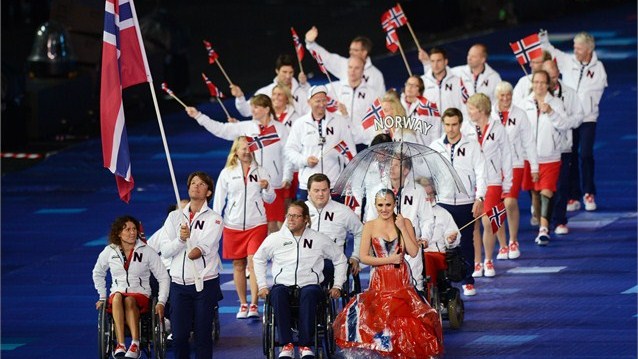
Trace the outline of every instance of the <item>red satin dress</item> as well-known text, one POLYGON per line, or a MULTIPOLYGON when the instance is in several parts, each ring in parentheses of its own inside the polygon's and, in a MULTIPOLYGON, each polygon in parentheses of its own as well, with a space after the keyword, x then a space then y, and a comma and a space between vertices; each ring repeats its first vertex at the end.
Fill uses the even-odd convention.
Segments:
MULTIPOLYGON (((336 317, 334 325, 336 343, 341 349, 356 348, 375 352, 385 357, 398 358, 425 358, 442 353, 442 329, 438 314, 418 295, 410 280, 410 272, 407 264, 404 260, 397 268, 394 264, 375 266, 372 272, 368 290, 353 297, 340 314, 336 317)), ((379 238, 371 238, 371 246, 376 257, 383 258, 399 251, 398 240, 389 241, 379 238)))

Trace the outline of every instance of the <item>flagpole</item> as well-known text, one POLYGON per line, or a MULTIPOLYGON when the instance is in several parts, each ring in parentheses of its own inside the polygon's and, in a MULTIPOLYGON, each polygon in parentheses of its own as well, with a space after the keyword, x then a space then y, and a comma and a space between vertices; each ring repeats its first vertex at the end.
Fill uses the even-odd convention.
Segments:
POLYGON ((298 62, 300 70, 301 73, 305 72, 303 70, 303 69, 301 60, 298 58, 298 62))
POLYGON ((523 64, 521 64, 519 63, 520 66, 524 72, 526 76, 529 76, 527 71, 526 70, 526 69, 523 64))
POLYGON ((170 96, 178 102, 185 108, 187 108, 187 105, 176 96, 172 93, 169 93, 170 96))
POLYGON ((487 212, 484 213, 478 217, 475 218, 471 221, 460 228, 459 231, 463 230, 464 229, 478 220, 487 214, 487 212))
POLYGON ((397 36, 397 43, 402 57, 409 75, 410 76, 412 76, 412 73, 407 61, 407 60, 402 47, 399 40, 398 39, 398 33, 397 36))
POLYGON ((218 66, 228 82, 231 86, 233 85, 232 81, 230 79, 223 68, 219 60, 219 58, 218 57, 215 61, 215 62, 218 66))
POLYGON ((397 3, 397 5, 400 9, 403 14, 404 17, 405 15, 406 20, 406 24, 416 45, 416 46, 419 51, 422 50, 415 34, 411 26, 409 21, 407 21, 407 16, 400 3, 397 3))
MULTIPOLYGON (((154 92, 153 82, 149 82, 149 84, 154 105, 159 127, 164 148, 166 156, 170 174, 177 203, 180 204, 180 198, 175 175, 168 146, 159 108, 155 91, 154 92)), ((174 95, 173 97, 179 101, 174 95)))
POLYGON ((221 106, 223 110, 227 116, 227 118, 229 118, 231 117, 228 111, 222 101, 219 97, 215 97, 217 101, 221 106))

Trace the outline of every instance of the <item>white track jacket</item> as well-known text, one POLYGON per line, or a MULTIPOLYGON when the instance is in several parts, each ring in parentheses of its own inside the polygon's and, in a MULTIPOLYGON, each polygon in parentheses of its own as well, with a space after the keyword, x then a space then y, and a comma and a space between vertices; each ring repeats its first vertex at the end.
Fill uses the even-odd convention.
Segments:
POLYGON ((193 267, 189 262, 187 255, 187 243, 179 238, 181 224, 187 224, 190 228, 190 239, 192 248, 198 247, 203 254, 200 258, 193 260, 195 267, 204 281, 218 277, 221 264, 219 253, 219 247, 223 225, 221 216, 205 205, 194 215, 193 220, 189 222, 190 203, 182 209, 178 209, 170 213, 165 222, 163 228, 169 240, 162 248, 162 257, 172 258, 170 271, 172 282, 182 285, 195 285, 195 276, 193 272, 193 267))
POLYGON ((259 289, 268 288, 266 279, 267 261, 272 260, 272 274, 274 283, 289 286, 295 285, 301 287, 311 285, 320 284, 324 279, 323 275, 324 259, 332 260, 335 269, 334 276, 334 287, 341 289, 341 284, 346 281, 347 260, 343 252, 343 248, 338 245, 329 237, 310 228, 306 228, 301 236, 296 238, 285 225, 280 231, 270 234, 263 242, 253 258, 255 273, 259 289))
MULTIPOLYGON (((538 173, 538 164, 535 143, 535 139, 533 135, 530 123, 525 112, 520 108, 512 104, 508 110, 507 108, 508 116, 505 124, 505 128, 507 135, 511 150, 510 149, 512 164, 512 168, 523 168, 525 159, 530 163, 531 172, 538 173)), ((500 112, 498 108, 498 104, 495 104, 492 110, 492 119, 501 122, 500 112)))
MULTIPOLYGON (((502 186, 503 193, 509 193, 512 185, 512 167, 511 148, 505 128, 500 122, 490 117, 487 127, 484 130, 483 139, 481 147, 486 163, 486 178, 488 186, 502 186)), ((465 135, 478 141, 478 133, 473 123, 473 130, 465 135)))
POLYGON ((170 283, 170 279, 168 273, 156 251, 145 243, 138 239, 135 244, 128 270, 124 269, 125 257, 129 253, 123 254, 121 247, 113 244, 107 245, 98 256, 98 259, 93 269, 92 274, 94 285, 99 295, 100 300, 106 300, 108 296, 106 288, 106 274, 110 269, 111 277, 111 283, 110 294, 117 292, 128 293, 139 293, 149 297, 151 296, 151 289, 149 280, 151 272, 159 282, 159 287, 158 302, 165 305, 168 298, 170 283))
POLYGON ((339 246, 344 249, 347 234, 350 233, 354 236, 354 247, 351 256, 358 260, 360 244, 363 226, 357 215, 347 206, 336 201, 329 199, 325 207, 321 209, 316 208, 310 200, 305 201, 309 208, 311 221, 311 228, 328 236, 339 246))
POLYGON ((241 163, 233 167, 225 167, 220 174, 215 189, 213 204, 213 210, 218 213, 222 213, 224 220, 224 226, 231 229, 240 230, 245 230, 267 223, 266 212, 265 213, 264 203, 272 203, 275 199, 276 195, 273 189, 270 185, 265 189, 260 188, 259 182, 262 178, 270 182, 270 176, 266 170, 262 167, 258 167, 253 163, 249 169, 247 175, 243 173, 241 163))
POLYGON ((548 93, 543 101, 551 106, 553 111, 551 114, 539 113, 533 93, 529 95, 524 103, 524 109, 530 122, 534 138, 536 143, 537 159, 539 164, 561 161, 561 132, 571 128, 572 124, 566 114, 562 101, 548 93))

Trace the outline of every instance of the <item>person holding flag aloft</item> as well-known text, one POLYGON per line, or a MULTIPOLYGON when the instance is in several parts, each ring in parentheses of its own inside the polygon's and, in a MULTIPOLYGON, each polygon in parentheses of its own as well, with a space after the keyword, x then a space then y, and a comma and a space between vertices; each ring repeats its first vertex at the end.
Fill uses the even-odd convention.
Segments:
POLYGON ((292 165, 299 169, 299 178, 300 194, 299 199, 306 200, 307 196, 307 180, 313 173, 324 173, 333 184, 347 163, 340 153, 334 150, 335 146, 343 141, 354 155, 356 151, 351 135, 351 130, 348 125, 348 120, 336 112, 330 112, 326 110, 328 89, 324 86, 320 85, 311 87, 309 94, 308 101, 311 111, 298 119, 292 126, 288 140, 285 146, 285 155, 292 165))
POLYGON ((535 205, 534 212, 540 215, 540 225, 538 235, 535 240, 536 245, 543 246, 548 244, 550 239, 549 232, 549 223, 551 216, 553 194, 556 192, 561 163, 561 150, 560 131, 565 131, 571 129, 571 122, 567 116, 563 102, 550 93, 550 76, 545 70, 539 70, 533 74, 532 81, 533 92, 527 97, 524 103, 524 109, 530 122, 536 141, 536 148, 539 167, 539 180, 534 183, 533 190, 540 193, 540 204, 535 205))
MULTIPOLYGON (((485 209, 490 209, 502 201, 502 195, 510 192, 512 184, 512 163, 509 142, 505 128, 500 122, 490 117, 492 105, 487 95, 480 93, 472 95, 468 100, 467 107, 473 130, 465 134, 467 138, 474 138, 478 141, 486 163, 486 171, 487 189, 483 205, 485 209)), ((495 244, 495 237, 491 230, 489 218, 485 216, 482 218, 483 228, 483 247, 480 242, 480 236, 474 237, 475 247, 475 255, 474 259, 475 267, 473 276, 478 277, 482 276, 491 277, 495 276, 495 272, 493 260, 493 255, 495 244), (485 261, 481 261, 481 246, 485 251, 485 261)), ((507 260, 508 247, 503 237, 500 242, 499 257, 507 260)), ((475 228, 475 234, 480 231, 477 221, 475 228)))
MULTIPOLYGON (((294 78, 294 67, 295 61, 289 54, 282 54, 276 59, 275 68, 276 76, 270 84, 259 89, 255 93, 255 95, 262 94, 270 97, 274 87, 278 84, 283 84, 289 88, 292 96, 293 102, 291 103, 299 114, 304 114, 308 112, 308 107, 305 101, 310 85, 308 84, 306 75, 302 72, 299 73, 299 80, 294 78)), ((251 116, 249 101, 247 101, 241 88, 236 85, 231 85, 231 92, 235 98, 235 104, 237 109, 242 116, 247 117, 251 116)))
MULTIPOLYGON (((372 48, 372 43, 369 38, 362 36, 357 36, 350 42, 349 53, 350 57, 359 57, 365 62, 363 78, 373 90, 377 93, 379 98, 386 90, 383 75, 380 70, 372 64, 369 56, 372 48)), ((348 58, 329 52, 318 44, 316 40, 318 36, 318 29, 314 26, 305 33, 305 42, 308 50, 317 52, 321 57, 327 70, 340 79, 347 79, 348 58)))
POLYGON ((239 136, 233 143, 224 168, 220 173, 215 190, 213 206, 214 211, 222 214, 224 221, 222 255, 224 259, 233 259, 233 277, 240 303, 240 307, 236 319, 259 318, 257 302, 257 284, 253 270, 252 257, 268 234, 268 229, 264 203, 272 203, 275 199, 275 193, 270 183, 270 176, 266 169, 257 165, 253 153, 250 148, 248 139, 244 136, 239 136), (246 288, 246 267, 250 274, 251 304, 247 305, 246 288))
POLYGON ((239 136, 249 136, 258 148, 255 151, 255 158, 258 164, 266 169, 271 176, 270 185, 278 196, 272 204, 266 204, 266 214, 268 219, 269 233, 278 230, 284 222, 285 207, 283 191, 289 187, 292 180, 292 169, 289 162, 284 159, 283 149, 288 137, 288 128, 283 124, 275 120, 275 114, 270 97, 260 94, 251 98, 251 105, 253 117, 251 121, 247 121, 223 123, 213 120, 193 107, 187 107, 186 112, 208 131, 218 137, 233 141, 239 136))

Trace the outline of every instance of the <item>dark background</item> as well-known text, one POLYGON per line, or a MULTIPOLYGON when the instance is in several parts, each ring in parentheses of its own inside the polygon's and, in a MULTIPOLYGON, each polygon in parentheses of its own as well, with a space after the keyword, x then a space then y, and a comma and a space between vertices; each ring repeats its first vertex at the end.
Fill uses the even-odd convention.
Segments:
MULTIPOLYGON (((330 51, 346 55, 350 40, 357 35, 369 36, 374 43, 372 58, 388 56, 380 23, 381 14, 396 3, 395 1, 271 0, 222 2, 212 1, 166 1, 137 0, 135 4, 156 89, 161 101, 162 111, 178 110, 179 106, 173 101, 167 101, 158 87, 164 80, 185 102, 193 104, 207 100, 207 92, 199 74, 204 70, 211 80, 224 91, 228 85, 216 65, 208 65, 201 39, 209 39, 220 56, 219 60, 232 80, 248 94, 273 80, 275 59, 280 52, 294 54, 289 27, 294 26, 302 41, 306 32, 313 24, 319 28, 318 42, 330 51)), ((45 153, 99 134, 99 80, 103 24, 104 0, 2 0, 2 152, 19 151, 45 153), (56 21, 67 30, 69 42, 78 60, 70 74, 52 77, 28 60, 37 30, 46 21, 56 21)), ((597 7, 614 6, 623 1, 549 0, 534 1, 512 0, 471 1, 467 0, 433 0, 429 1, 403 1, 402 6, 421 43, 426 49, 449 39, 499 27, 507 27, 522 22, 552 19, 597 7)), ((124 91, 127 125, 153 118, 152 102, 146 85, 139 85, 124 91)), ((312 80, 318 68, 308 54, 303 63, 304 69, 312 80)), ((457 54, 452 53, 451 65, 464 62, 466 48, 457 54)), ((12 167, 13 162, 3 158, 3 172, 12 167)), ((413 41, 405 39, 406 50, 415 47, 413 41)))

